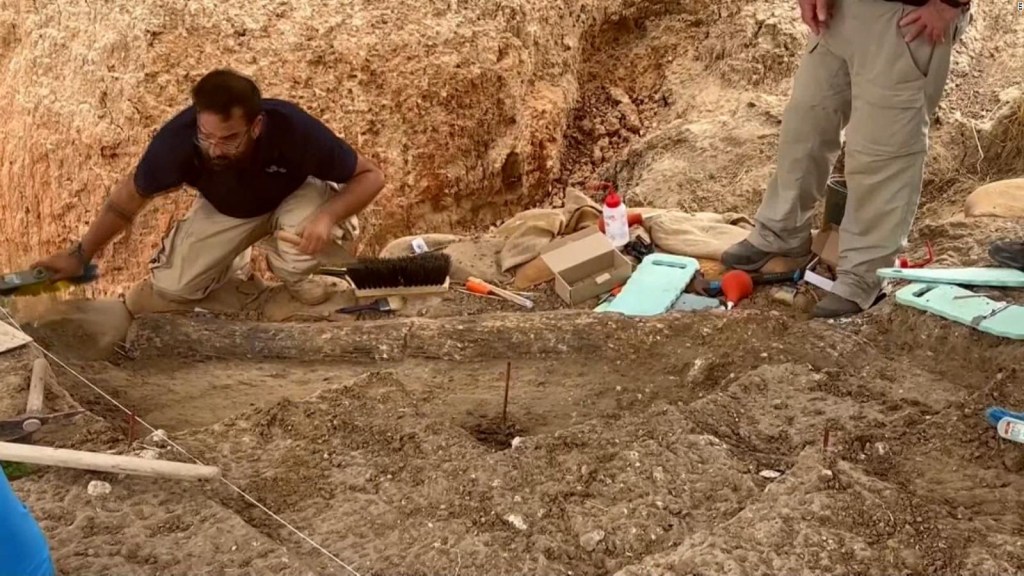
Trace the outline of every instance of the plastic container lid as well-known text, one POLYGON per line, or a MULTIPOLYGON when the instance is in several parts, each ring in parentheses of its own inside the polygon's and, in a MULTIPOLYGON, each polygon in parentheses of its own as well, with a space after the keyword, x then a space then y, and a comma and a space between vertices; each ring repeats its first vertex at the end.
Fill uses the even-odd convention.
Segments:
POLYGON ((622 202, 620 196, 612 189, 605 197, 604 203, 606 207, 611 208, 616 208, 620 206, 622 202))

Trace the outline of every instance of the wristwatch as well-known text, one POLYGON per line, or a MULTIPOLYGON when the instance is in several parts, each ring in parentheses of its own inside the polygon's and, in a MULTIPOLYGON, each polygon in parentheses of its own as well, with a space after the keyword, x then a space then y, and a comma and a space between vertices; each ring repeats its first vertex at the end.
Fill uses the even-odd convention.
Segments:
POLYGON ((90 265, 90 259, 85 256, 83 245, 81 241, 77 241, 68 252, 71 255, 76 257, 81 263, 83 267, 90 265))

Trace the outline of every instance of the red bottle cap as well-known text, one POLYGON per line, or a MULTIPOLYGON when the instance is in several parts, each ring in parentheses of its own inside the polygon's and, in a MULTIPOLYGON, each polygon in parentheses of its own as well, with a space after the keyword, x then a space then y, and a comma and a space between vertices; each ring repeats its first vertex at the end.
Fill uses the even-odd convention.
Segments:
POLYGON ((605 197, 605 206, 609 208, 616 208, 621 205, 621 199, 619 195, 612 189, 605 197))

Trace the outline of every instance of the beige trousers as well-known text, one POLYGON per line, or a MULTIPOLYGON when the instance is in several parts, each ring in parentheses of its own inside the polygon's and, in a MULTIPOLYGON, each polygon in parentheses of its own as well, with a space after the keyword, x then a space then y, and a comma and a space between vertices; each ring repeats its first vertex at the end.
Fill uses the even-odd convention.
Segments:
POLYGON ((802 57, 782 120, 776 171, 768 185, 749 241, 760 249, 772 252, 799 250, 809 245, 814 207, 823 196, 828 177, 839 152, 841 131, 846 128, 846 154, 845 177, 849 196, 840 232, 840 263, 834 292, 866 309, 876 299, 881 285, 875 271, 892 265, 911 228, 921 193, 930 122, 944 89, 950 66, 952 46, 960 38, 969 20, 967 13, 951 26, 944 43, 934 46, 924 35, 907 44, 898 23, 913 7, 901 3, 876 0, 833 0, 833 20, 820 37, 811 37, 802 57))
POLYGON ((310 178, 287 198, 274 213, 257 218, 241 219, 223 215, 200 196, 187 216, 176 223, 165 237, 157 253, 150 262, 152 286, 155 292, 168 300, 182 302, 200 300, 229 280, 234 275, 246 275, 251 258, 252 246, 258 243, 266 250, 270 270, 287 285, 297 283, 307 278, 324 262, 335 263, 353 258, 359 235, 359 221, 354 215, 334 228, 333 243, 323 254, 315 257, 300 252, 292 245, 273 236, 274 232, 281 230, 296 233, 339 188, 333 184, 310 178))

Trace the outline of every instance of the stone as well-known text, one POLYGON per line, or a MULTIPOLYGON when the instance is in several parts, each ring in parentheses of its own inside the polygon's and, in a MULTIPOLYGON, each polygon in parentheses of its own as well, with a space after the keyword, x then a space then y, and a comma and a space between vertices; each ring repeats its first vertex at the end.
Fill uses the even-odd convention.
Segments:
POLYGON ((586 533, 580 537, 580 544, 583 549, 589 552, 594 551, 599 543, 605 538, 606 534, 603 530, 598 529, 586 533))
POLYGON ((105 496, 111 494, 112 488, 110 484, 106 482, 97 480, 92 480, 87 487, 87 491, 90 496, 105 496))
POLYGON ((510 524, 520 531, 525 531, 528 527, 522 515, 513 513, 505 516, 504 519, 510 524))

